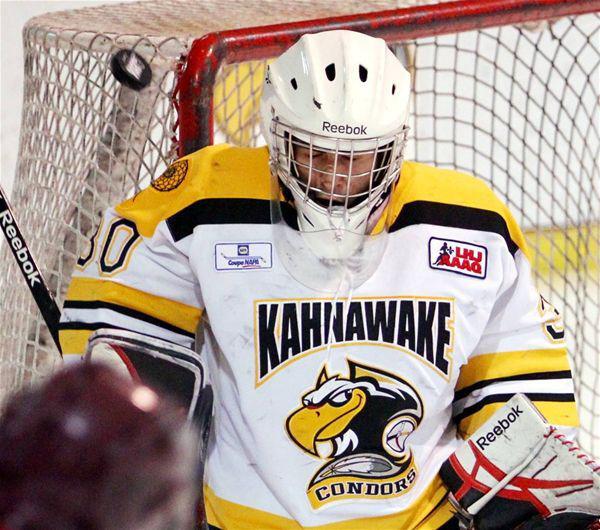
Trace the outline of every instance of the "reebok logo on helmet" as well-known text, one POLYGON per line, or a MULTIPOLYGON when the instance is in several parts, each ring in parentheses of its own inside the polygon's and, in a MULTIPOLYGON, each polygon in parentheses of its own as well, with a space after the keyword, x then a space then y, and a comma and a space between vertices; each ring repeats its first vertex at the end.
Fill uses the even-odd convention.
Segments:
POLYGON ((367 135, 366 126, 362 125, 357 126, 353 126, 346 124, 335 124, 325 121, 324 121, 322 125, 322 130, 327 132, 338 133, 361 135, 367 135))

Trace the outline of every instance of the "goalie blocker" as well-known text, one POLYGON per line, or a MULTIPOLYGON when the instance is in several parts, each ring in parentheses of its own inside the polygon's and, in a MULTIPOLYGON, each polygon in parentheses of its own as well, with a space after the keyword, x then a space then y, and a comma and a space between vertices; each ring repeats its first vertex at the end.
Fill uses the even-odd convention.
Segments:
MULTIPOLYGON (((120 372, 168 397, 181 407, 185 408, 188 420, 196 427, 199 435, 198 460, 199 464, 198 479, 201 492, 205 457, 212 413, 213 394, 212 388, 208 382, 207 374, 199 354, 192 350, 169 342, 133 332, 105 328, 94 332, 90 337, 84 358, 85 362, 101 362, 109 365, 120 372)), ((200 528, 206 528, 204 508, 199 506, 200 528)))
POLYGON ((116 329, 103 328, 93 333, 88 342, 84 360, 96 362, 103 361, 122 373, 129 375, 134 381, 139 381, 168 396, 187 410, 188 419, 194 422, 199 427, 205 424, 211 415, 212 407, 212 390, 207 381, 207 374, 199 354, 192 350, 164 340, 158 339, 138 333, 116 329))
POLYGON ((441 478, 450 490, 449 499, 456 509, 463 529, 493 530, 576 529, 597 528, 600 516, 600 465, 578 448, 554 427, 549 425, 531 402, 523 395, 517 394, 469 438, 443 465, 440 471, 441 478))

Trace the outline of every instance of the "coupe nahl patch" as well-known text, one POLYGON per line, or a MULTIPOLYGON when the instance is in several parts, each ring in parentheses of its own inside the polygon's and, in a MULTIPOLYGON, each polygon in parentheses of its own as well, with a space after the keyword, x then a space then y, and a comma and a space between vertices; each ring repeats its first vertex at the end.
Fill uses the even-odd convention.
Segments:
POLYGON ((461 241, 431 237, 429 241, 429 263, 431 268, 443 270, 482 279, 486 277, 487 269, 487 248, 483 246, 461 241))
POLYGON ((151 186, 158 191, 163 192, 167 192, 177 188, 184 180, 187 174, 188 168, 188 164, 187 160, 178 160, 169 166, 165 172, 151 183, 151 186))

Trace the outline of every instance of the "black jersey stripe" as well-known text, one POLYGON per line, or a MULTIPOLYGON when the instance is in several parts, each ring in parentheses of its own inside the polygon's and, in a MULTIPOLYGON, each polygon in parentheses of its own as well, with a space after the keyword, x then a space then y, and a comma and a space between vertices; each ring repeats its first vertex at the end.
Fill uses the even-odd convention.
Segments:
POLYGON ((167 225, 174 240, 178 241, 191 234, 196 226, 203 225, 226 224, 267 224, 271 223, 270 208, 270 201, 255 199, 202 199, 191 204, 167 219, 167 225))
POLYGON ((136 310, 116 304, 102 301, 93 301, 67 300, 64 304, 64 309, 80 309, 87 310, 106 309, 162 328, 169 331, 195 339, 195 334, 169 323, 136 310))
MULTIPOLYGON (((192 234, 195 227, 202 225, 229 224, 271 224, 271 201, 262 199, 238 199, 228 198, 226 199, 202 199, 193 203, 167 219, 166 222, 174 241, 178 241, 192 234)), ((294 210, 289 204, 281 202, 281 211, 286 221, 292 228, 297 229, 297 221, 294 210)))
MULTIPOLYGON (((471 406, 465 408, 459 413, 454 416, 454 420, 458 423, 467 417, 479 411, 489 404, 498 403, 504 403, 511 399, 516 393, 506 393, 504 394, 498 394, 487 396, 471 406)), ((570 393, 561 394, 545 393, 530 393, 524 392, 523 394, 532 401, 561 402, 575 402, 574 394, 570 393)))
MULTIPOLYGON (((168 218, 166 222, 174 241, 178 241, 192 234, 195 226, 222 224, 271 224, 271 201, 263 199, 228 199, 200 199, 168 218)), ((390 233, 408 226, 419 224, 427 224, 491 232, 496 233, 505 239, 509 251, 514 255, 519 247, 511 238, 506 221, 499 213, 488 210, 428 201, 414 201, 403 206, 402 210, 390 228, 390 233)), ((293 208, 288 203, 281 203, 281 211, 286 221, 292 228, 297 229, 297 222, 293 208)))
POLYGON ((104 328, 118 329, 126 331, 131 331, 126 328, 113 324, 115 323, 99 322, 89 323, 85 322, 75 321, 71 321, 67 322, 59 322, 59 330, 90 330, 94 331, 99 329, 104 328))
POLYGON ((489 210, 463 206, 427 201, 416 201, 405 204, 402 208, 398 216, 390 227, 390 232, 397 231, 405 227, 420 224, 426 224, 490 232, 498 234, 503 237, 511 254, 514 255, 519 248, 516 242, 511 238, 506 221, 499 213, 489 210))
POLYGON ((467 396, 472 392, 476 390, 490 386, 496 383, 515 381, 542 380, 565 379, 570 379, 572 375, 570 370, 563 370, 561 371, 554 371, 535 373, 528 373, 496 378, 488 379, 480 381, 455 392, 454 402, 455 402, 467 396))

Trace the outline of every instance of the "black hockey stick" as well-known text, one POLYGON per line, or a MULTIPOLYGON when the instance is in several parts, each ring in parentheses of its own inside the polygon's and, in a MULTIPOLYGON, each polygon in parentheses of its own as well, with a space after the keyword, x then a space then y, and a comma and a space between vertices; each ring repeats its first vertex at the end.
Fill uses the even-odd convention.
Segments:
POLYGON ((58 334, 58 328, 60 317, 60 311, 40 271, 35 262, 18 226, 3 189, 0 185, 0 225, 23 276, 49 330, 61 356, 62 354, 58 334))

